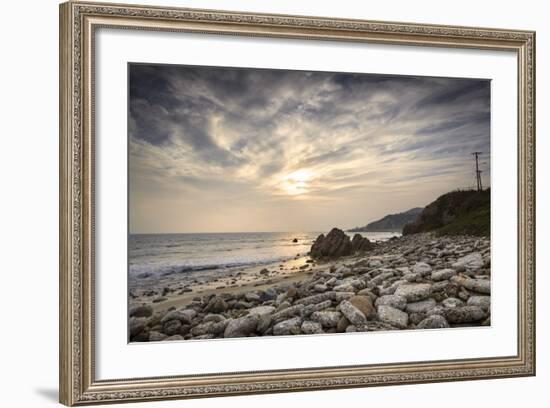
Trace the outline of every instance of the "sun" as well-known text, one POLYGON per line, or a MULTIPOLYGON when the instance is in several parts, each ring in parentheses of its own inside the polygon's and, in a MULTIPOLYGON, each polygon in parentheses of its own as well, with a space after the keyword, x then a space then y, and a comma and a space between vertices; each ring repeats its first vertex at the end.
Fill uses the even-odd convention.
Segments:
POLYGON ((295 196, 305 194, 309 192, 310 188, 310 183, 313 177, 313 173, 307 169, 301 169, 283 176, 280 187, 286 194, 295 196))

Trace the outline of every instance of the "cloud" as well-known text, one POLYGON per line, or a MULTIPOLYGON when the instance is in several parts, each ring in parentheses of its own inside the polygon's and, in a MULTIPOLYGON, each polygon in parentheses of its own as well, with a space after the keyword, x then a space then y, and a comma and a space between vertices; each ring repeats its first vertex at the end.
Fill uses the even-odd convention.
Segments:
MULTIPOLYGON (((299 223, 290 213, 298 206, 317 207, 319 221, 309 217, 310 223, 302 228, 319 229, 326 225, 360 224, 389 210, 395 211, 426 204, 444 192, 474 184, 471 151, 490 152, 490 80, 395 76, 234 68, 131 64, 130 68, 129 117, 131 231, 159 231, 218 230, 203 213, 215 211, 221 203, 232 207, 223 211, 233 217, 246 217, 252 203, 263 208, 255 218, 258 230, 290 230, 299 223), (201 225, 191 222, 188 217, 172 219, 178 208, 200 213, 201 225), (273 222, 285 208, 289 213, 288 219, 273 222), (358 206, 370 200, 369 206, 358 206)), ((490 164, 487 158, 484 163, 484 185, 489 184, 490 164)), ((226 228, 239 230, 239 222, 228 220, 226 228)))

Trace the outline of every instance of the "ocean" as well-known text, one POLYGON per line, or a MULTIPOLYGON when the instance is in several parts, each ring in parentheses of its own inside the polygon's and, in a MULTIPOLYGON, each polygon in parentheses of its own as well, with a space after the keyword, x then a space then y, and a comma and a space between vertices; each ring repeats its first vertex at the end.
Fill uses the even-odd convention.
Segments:
MULTIPOLYGON (((175 273, 190 273, 194 274, 209 271, 226 271, 251 266, 275 263, 301 256, 306 256, 319 232, 249 232, 245 233, 193 233, 171 234, 130 234, 129 239, 129 270, 130 278, 144 278, 154 276, 169 275, 175 273)), ((383 241, 402 234, 393 232, 364 232, 360 234, 372 241, 383 241)), ((347 233, 351 237, 356 233, 347 233)))

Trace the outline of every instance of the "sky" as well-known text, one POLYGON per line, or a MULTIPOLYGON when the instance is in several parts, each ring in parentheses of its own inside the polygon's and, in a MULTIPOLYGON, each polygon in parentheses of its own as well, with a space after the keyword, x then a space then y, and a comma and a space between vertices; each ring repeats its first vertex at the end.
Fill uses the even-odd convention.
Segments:
POLYGON ((490 80, 256 69, 138 64, 129 64, 129 227, 131 233, 299 231, 327 231, 334 227, 345 229, 366 224, 388 214, 425 206, 447 191, 475 186, 474 158, 471 153, 480 150, 483 187, 490 186, 490 80))

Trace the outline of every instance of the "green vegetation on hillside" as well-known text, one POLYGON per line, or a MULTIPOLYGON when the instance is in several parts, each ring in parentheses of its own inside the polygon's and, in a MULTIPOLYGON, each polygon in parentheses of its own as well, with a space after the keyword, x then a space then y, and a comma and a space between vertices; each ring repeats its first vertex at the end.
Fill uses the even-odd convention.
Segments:
POLYGON ((427 206, 415 221, 406 225, 403 230, 404 235, 422 232, 434 231, 438 235, 463 235, 490 236, 490 189, 482 191, 468 190, 460 190, 451 192, 443 195, 427 206))

